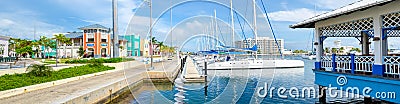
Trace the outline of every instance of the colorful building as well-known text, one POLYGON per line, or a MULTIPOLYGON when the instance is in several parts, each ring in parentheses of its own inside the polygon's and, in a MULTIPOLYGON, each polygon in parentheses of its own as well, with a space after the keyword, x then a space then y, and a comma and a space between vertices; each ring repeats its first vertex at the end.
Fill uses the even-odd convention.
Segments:
POLYGON ((97 24, 93 24, 95 25, 91 25, 79 28, 81 30, 83 30, 83 48, 86 49, 86 54, 90 57, 108 57, 111 53, 111 48, 110 46, 111 42, 110 33, 110 29, 101 25, 97 24))
POLYGON ((145 39, 141 39, 140 42, 141 46, 140 44, 140 51, 141 55, 145 57, 149 57, 150 55, 149 51, 150 53, 149 40, 145 39))
MULTIPOLYGON (((85 53, 87 57, 110 57, 112 54, 112 43, 113 43, 111 31, 110 29, 104 26, 98 24, 94 24, 92 25, 86 26, 79 28, 82 32, 71 32, 63 33, 66 37, 71 39, 72 43, 73 44, 60 44, 58 48, 58 56, 61 57, 69 57, 76 58, 80 55, 76 52, 78 52, 80 47, 84 47, 82 48, 86 51, 85 53)), ((121 36, 119 36, 119 47, 120 57, 125 57, 127 53, 127 49, 125 49, 127 44, 127 39, 125 39, 121 36)))
POLYGON ((127 56, 141 56, 141 52, 140 50, 141 44, 141 40, 139 35, 127 35, 122 37, 125 37, 123 38, 127 40, 127 56))

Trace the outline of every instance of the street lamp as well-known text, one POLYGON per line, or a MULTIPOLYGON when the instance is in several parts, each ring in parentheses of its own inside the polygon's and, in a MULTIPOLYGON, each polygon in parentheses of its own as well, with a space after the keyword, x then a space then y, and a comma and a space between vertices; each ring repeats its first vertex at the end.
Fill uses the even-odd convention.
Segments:
POLYGON ((150 10, 150 15, 149 20, 150 18, 150 25, 149 23, 150 27, 149 25, 150 30, 149 28, 150 40, 150 59, 151 57, 150 62, 151 60, 150 64, 150 68, 147 70, 151 69, 150 70, 154 69, 153 66, 153 45, 152 41, 153 43, 152 30, 152 0, 145 0, 145 2, 147 2, 149 6, 150 10))

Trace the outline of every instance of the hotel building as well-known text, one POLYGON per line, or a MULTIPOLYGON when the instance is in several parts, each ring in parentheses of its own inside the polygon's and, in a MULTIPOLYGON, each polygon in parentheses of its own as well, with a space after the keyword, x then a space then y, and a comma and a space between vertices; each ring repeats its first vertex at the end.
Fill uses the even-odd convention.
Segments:
MULTIPOLYGON (((276 55, 280 54, 280 50, 282 52, 284 49, 284 40, 282 39, 278 39, 276 40, 278 44, 278 45, 276 43, 274 39, 273 38, 265 37, 257 37, 257 49, 259 50, 260 54, 267 54, 276 55), (279 45, 279 47, 277 46, 279 45)), ((240 41, 236 41, 235 44, 236 47, 239 48, 252 48, 255 44, 255 39, 249 38, 248 39, 240 41)))

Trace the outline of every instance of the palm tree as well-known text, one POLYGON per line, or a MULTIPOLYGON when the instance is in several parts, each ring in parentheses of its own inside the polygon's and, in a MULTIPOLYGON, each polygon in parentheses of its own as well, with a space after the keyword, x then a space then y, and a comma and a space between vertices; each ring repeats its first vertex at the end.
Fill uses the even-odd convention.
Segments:
MULTIPOLYGON (((50 45, 50 39, 45 36, 41 36, 39 40, 40 45, 42 45, 44 47, 43 52, 44 56, 43 54, 44 57, 42 58, 44 58, 46 54, 46 50, 48 50, 48 48, 50 45)), ((49 57, 48 55, 47 57, 49 57)))
MULTIPOLYGON (((57 53, 56 57, 57 57, 59 52, 58 51, 58 47, 61 45, 59 44, 64 44, 64 51, 65 53, 66 51, 66 44, 64 43, 70 42, 70 39, 68 38, 63 34, 57 34, 59 35, 54 35, 54 38, 57 42, 57 48, 56 49, 57 53)), ((65 55, 66 53, 63 54, 65 55)))
POLYGON ((340 53, 343 53, 344 51, 344 47, 342 47, 339 49, 340 53))
POLYGON ((40 42, 39 41, 35 41, 31 43, 32 47, 35 47, 36 48, 35 53, 35 57, 36 59, 39 55, 40 46, 40 42))
MULTIPOLYGON (((65 37, 63 41, 64 45, 64 53, 65 57, 67 57, 66 54, 66 46, 68 45, 72 45, 73 44, 70 38, 65 37)), ((72 46, 71 49, 71 58, 72 56, 72 52, 73 54, 72 50, 72 46)))
POLYGON ((330 49, 329 51, 329 48, 326 47, 325 49, 325 53, 329 53, 330 49))

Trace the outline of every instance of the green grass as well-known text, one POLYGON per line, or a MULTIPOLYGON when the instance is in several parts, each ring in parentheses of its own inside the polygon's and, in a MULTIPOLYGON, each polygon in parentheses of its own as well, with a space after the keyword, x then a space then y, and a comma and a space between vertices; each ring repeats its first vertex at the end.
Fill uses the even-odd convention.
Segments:
MULTIPOLYGON (((44 63, 49 64, 55 64, 56 62, 56 60, 50 60, 46 59, 44 63)), ((59 61, 59 63, 64 63, 70 59, 58 59, 59 61)))
POLYGON ((116 69, 113 67, 106 66, 99 64, 87 64, 89 65, 78 66, 62 69, 58 71, 53 71, 51 75, 52 76, 45 76, 41 77, 30 75, 26 73, 20 74, 7 75, 0 76, 0 91, 1 91, 18 88, 33 85, 52 81, 69 78, 99 72, 116 69))
POLYGON ((89 59, 91 60, 85 59, 76 59, 65 61, 65 63, 70 64, 76 64, 80 63, 78 64, 91 63, 118 63, 120 62, 131 61, 135 59, 125 58, 112 58, 106 59, 100 58, 98 59, 89 59))

